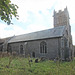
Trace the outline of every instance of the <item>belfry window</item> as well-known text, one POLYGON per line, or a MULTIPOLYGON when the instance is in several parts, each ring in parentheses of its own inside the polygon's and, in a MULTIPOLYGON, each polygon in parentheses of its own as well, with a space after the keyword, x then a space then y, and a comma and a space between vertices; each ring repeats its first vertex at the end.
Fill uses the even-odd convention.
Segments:
POLYGON ((20 45, 20 53, 23 54, 23 45, 20 45))
POLYGON ((44 41, 40 43, 40 53, 47 53, 47 46, 46 41, 45 43, 44 41))

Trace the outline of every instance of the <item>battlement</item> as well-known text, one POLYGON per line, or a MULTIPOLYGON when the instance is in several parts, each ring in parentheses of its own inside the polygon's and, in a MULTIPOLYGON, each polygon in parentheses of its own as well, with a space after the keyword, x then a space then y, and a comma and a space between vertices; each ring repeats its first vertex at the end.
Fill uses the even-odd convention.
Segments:
POLYGON ((54 14, 58 14, 64 12, 68 12, 67 6, 65 9, 64 7, 64 10, 55 11, 54 9, 54 14))

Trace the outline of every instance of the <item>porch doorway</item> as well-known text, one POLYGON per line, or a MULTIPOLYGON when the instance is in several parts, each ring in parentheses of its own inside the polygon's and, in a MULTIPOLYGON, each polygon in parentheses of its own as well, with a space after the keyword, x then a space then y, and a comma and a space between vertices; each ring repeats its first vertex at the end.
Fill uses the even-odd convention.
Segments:
POLYGON ((32 52, 32 57, 36 58, 35 57, 35 52, 32 52))

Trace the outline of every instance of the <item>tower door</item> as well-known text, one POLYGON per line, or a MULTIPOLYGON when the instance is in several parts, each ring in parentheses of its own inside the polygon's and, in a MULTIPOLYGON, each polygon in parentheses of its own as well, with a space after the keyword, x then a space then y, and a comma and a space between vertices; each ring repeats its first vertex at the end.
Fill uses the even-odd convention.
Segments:
POLYGON ((32 57, 35 57, 35 52, 32 52, 32 57))

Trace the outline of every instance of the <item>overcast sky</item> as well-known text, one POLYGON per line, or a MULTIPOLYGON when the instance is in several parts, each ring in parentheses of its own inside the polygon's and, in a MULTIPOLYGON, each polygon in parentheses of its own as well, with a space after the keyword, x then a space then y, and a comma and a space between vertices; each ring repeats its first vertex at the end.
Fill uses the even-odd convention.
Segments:
POLYGON ((53 26, 53 14, 54 8, 58 13, 58 10, 65 10, 63 9, 67 7, 65 6, 67 6, 69 13, 70 19, 71 31, 73 32, 71 32, 73 39, 73 43, 75 46, 75 0, 11 0, 11 2, 17 5, 18 5, 19 9, 18 10, 19 20, 17 20, 13 17, 12 23, 13 21, 14 25, 8 25, 4 23, 4 22, 0 20, 0 38, 3 38, 11 36, 23 34, 33 32, 42 30, 52 28, 53 26))

